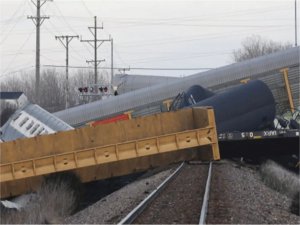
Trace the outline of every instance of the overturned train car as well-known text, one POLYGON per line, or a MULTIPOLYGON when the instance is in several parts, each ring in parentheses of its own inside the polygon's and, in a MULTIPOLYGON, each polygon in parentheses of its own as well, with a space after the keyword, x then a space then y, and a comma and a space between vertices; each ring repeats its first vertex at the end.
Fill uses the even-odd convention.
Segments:
POLYGON ((175 98, 178 93, 183 92, 193 85, 200 85, 215 92, 220 92, 238 84, 244 79, 257 80, 261 80, 267 84, 276 100, 276 107, 277 113, 282 111, 288 107, 288 100, 285 89, 282 72, 279 72, 284 68, 289 68, 289 74, 288 78, 291 85, 291 90, 295 107, 299 107, 299 47, 290 48, 290 49, 265 56, 259 57, 246 61, 222 67, 175 80, 129 92, 118 96, 98 101, 75 107, 55 113, 54 115, 71 125, 77 127, 85 124, 91 121, 103 119, 118 115, 130 110, 134 110, 133 117, 137 117, 161 112, 160 106, 163 101, 175 98))
POLYGON ((229 89, 221 93, 214 94, 200 87, 193 87, 188 90, 179 105, 179 108, 187 107, 210 106, 214 108, 218 133, 236 131, 252 131, 272 128, 276 110, 274 98, 271 91, 265 83, 259 80, 255 80, 229 89), (195 103, 195 99, 199 99, 199 101, 195 103))

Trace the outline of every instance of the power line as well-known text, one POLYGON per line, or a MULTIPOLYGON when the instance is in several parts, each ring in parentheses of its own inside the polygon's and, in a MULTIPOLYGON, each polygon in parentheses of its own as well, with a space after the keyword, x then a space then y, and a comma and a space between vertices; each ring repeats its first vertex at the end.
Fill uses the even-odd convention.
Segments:
POLYGON ((122 61, 124 65, 126 64, 120 55, 117 49, 114 49, 113 47, 114 43, 113 45, 113 39, 110 34, 108 34, 108 33, 105 29, 104 32, 109 35, 111 44, 111 83, 113 80, 113 73, 114 67, 113 69, 114 52, 115 52, 118 58, 122 61))
MULTIPOLYGON (((20 2, 20 3, 17 7, 15 11, 9 19, 8 19, 0 22, 4 22, 7 23, 9 21, 13 20, 20 9, 23 8, 24 4, 25 3, 23 2, 27 0, 22 0, 24 1, 20 2)), ((22 18, 22 16, 16 18, 18 19, 18 20, 22 18)), ((3 33, 5 32, 3 31, 2 31, 3 33)), ((24 12, 24 9, 23 10, 24 12)))
POLYGON ((120 24, 125 24, 126 26, 130 25, 131 26, 143 26, 148 25, 170 26, 179 26, 198 27, 215 27, 220 28, 224 27, 237 28, 255 28, 274 27, 278 27, 289 26, 289 24, 278 25, 268 24, 255 25, 247 24, 214 24, 204 23, 200 24, 190 23, 183 23, 182 21, 178 22, 155 22, 151 21, 147 22, 140 22, 142 21, 131 22, 121 21, 117 23, 120 24))
MULTIPOLYGON (((70 57, 78 61, 81 61, 82 59, 81 60, 82 56, 77 52, 80 50, 77 50, 73 49, 70 45, 70 49, 74 52, 75 52, 78 57, 79 58, 75 58, 75 57, 71 55, 70 57)), ((49 23, 55 31, 55 32, 60 33, 61 33, 50 20, 49 23)), ((48 26, 45 26, 46 30, 48 30, 48 32, 54 35, 55 37, 55 33, 49 29, 46 27, 48 26)), ((84 44, 83 46, 84 46, 91 54, 90 49, 88 49, 84 44)))
MULTIPOLYGON (((55 3, 54 5, 59 13, 63 19, 65 23, 70 29, 73 32, 78 35, 78 31, 77 33, 74 29, 73 30, 74 26, 72 27, 67 21, 59 8, 55 3)), ((83 43, 83 45, 88 52, 92 55, 93 53, 91 51, 88 47, 86 43, 83 43)), ((53 27, 55 31, 61 33, 55 26, 50 20, 50 23, 52 27, 53 27)), ((76 60, 80 60, 78 59, 81 58, 81 55, 78 54, 77 51, 73 50, 73 49, 70 45, 70 49, 71 49, 80 57, 76 60)), ((53 12, 55 12, 52 9, 50 10, 53 12)), ((59 18, 58 16, 55 17, 59 18)), ((71 57, 73 57, 72 55, 71 57)))
POLYGON ((13 74, 23 72, 21 71, 27 70, 31 68, 34 68, 34 66, 27 66, 22 68, 21 68, 17 70, 11 71, 7 73, 1 75, 0 78, 2 78, 13 74))
POLYGON ((130 61, 134 64, 139 64, 144 63, 155 62, 160 61, 158 62, 169 61, 176 61, 181 60, 179 61, 186 59, 193 59, 207 57, 216 57, 218 55, 228 55, 232 53, 230 52, 226 53, 210 54, 194 54, 187 56, 181 56, 179 59, 178 56, 168 57, 169 56, 161 57, 157 57, 147 58, 136 60, 134 60, 130 61))
POLYGON ((31 33, 30 31, 30 33, 21 46, 18 51, 13 58, 8 64, 8 66, 4 69, 4 73, 6 73, 8 69, 9 69, 11 65, 20 54, 20 53, 24 47, 25 45, 29 40, 33 33, 33 29, 31 33))
MULTIPOLYGON (((164 38, 146 41, 135 41, 135 43, 129 42, 124 42, 119 44, 118 43, 119 49, 121 44, 124 47, 140 47, 151 46, 171 44, 180 43, 204 40, 218 39, 230 36, 231 38, 233 34, 236 34, 235 37, 247 34, 250 32, 247 30, 237 30, 237 31, 225 33, 218 33, 202 35, 192 36, 195 37, 200 37, 198 38, 185 39, 175 38, 164 38)), ((264 28, 263 30, 261 29, 256 29, 251 31, 258 31, 262 33, 267 31, 276 30, 276 31, 289 29, 290 28, 280 28, 282 29, 276 28, 264 28)))
MULTIPOLYGON (((186 21, 197 21, 207 19, 208 16, 212 15, 213 17, 214 18, 209 18, 209 20, 213 20, 215 19, 222 18, 222 22, 226 17, 230 16, 229 17, 240 15, 248 15, 265 14, 269 12, 274 12, 274 11, 278 12, 278 10, 282 10, 286 11, 290 9, 286 8, 283 8, 283 6, 277 7, 279 6, 274 6, 272 7, 268 7, 268 9, 262 8, 264 9, 249 9, 234 11, 230 11, 219 13, 218 12, 218 17, 212 14, 198 16, 180 17, 174 17, 155 19, 157 18, 143 18, 137 17, 139 18, 117 17, 119 18, 113 17, 114 18, 108 17, 102 17, 102 19, 106 21, 117 22, 117 23, 126 21, 129 22, 141 22, 145 21, 158 22, 172 22, 181 21, 179 22, 186 21)), ((86 7, 85 3, 81 0, 85 7, 91 16, 93 15, 90 10, 86 7)), ((74 18, 87 18, 85 17, 79 17, 71 16, 74 18)))
MULTIPOLYGON (((138 24, 143 25, 148 25, 146 24, 153 25, 164 25, 170 23, 175 26, 180 25, 186 26, 186 23, 182 24, 179 23, 193 21, 191 22, 202 20, 208 17, 205 14, 204 16, 196 17, 189 17, 185 18, 179 17, 170 18, 162 19, 146 18, 148 19, 136 18, 114 18, 112 19, 103 17, 106 21, 117 22, 118 24, 122 23, 136 25, 138 24)), ((244 26, 235 24, 231 25, 224 25, 224 17, 229 15, 230 16, 238 15, 240 14, 245 15, 245 13, 249 15, 249 11, 252 14, 262 13, 266 14, 266 12, 273 12, 275 11, 271 9, 269 6, 268 10, 264 9, 262 11, 258 11, 257 9, 251 11, 247 10, 240 10, 237 12, 230 12, 226 13, 218 14, 218 17, 214 17, 209 19, 210 21, 215 19, 222 18, 222 24, 220 25, 215 25, 218 26, 244 26)), ((206 26, 212 26, 209 24, 203 24, 206 26)), ((278 7, 272 8, 278 10, 279 10, 278 7)), ((251 25, 244 25, 247 26, 254 26, 250 24, 251 25)), ((190 25, 194 26, 194 23, 190 25)), ((271 26, 275 26, 272 23, 271 26)), ((286 10, 290 10, 288 9, 283 9, 286 10)), ((279 9, 282 10, 282 8, 279 9)), ((214 26, 214 24, 211 25, 214 26)))
MULTIPOLYGON (((213 69, 215 68, 208 67, 190 68, 167 68, 149 67, 130 67, 130 70, 165 70, 172 70, 176 71, 185 70, 208 70, 213 69)), ((83 66, 69 66, 69 68, 82 69, 91 69, 91 67, 83 66)), ((41 65, 44 67, 65 68, 65 66, 61 65, 41 65)), ((116 69, 121 70, 125 68, 123 67, 114 67, 114 69, 116 69)), ((101 67, 101 69, 111 69, 111 67, 101 67)))
MULTIPOLYGON (((9 30, 5 36, 1 41, 0 44, 3 44, 5 41, 9 36, 9 35, 11 32, 15 27, 18 23, 23 17, 18 17, 18 18, 12 26, 10 30, 9 30)), ((9 20, 10 20, 16 15, 20 8, 21 9, 23 5, 23 2, 21 2, 21 3, 17 9, 9 20)), ((2 30, 1 32, 2 34, 6 32, 5 31, 9 28, 2 30)), ((24 13, 24 10, 23 11, 24 13)))
POLYGON ((81 2, 84 6, 84 7, 91 16, 94 14, 90 11, 90 10, 86 5, 83 0, 81 0, 81 2))
POLYGON ((54 5, 57 9, 59 13, 62 17, 65 23, 72 31, 73 32, 75 33, 73 34, 78 34, 69 23, 68 23, 63 14, 55 2, 54 5))

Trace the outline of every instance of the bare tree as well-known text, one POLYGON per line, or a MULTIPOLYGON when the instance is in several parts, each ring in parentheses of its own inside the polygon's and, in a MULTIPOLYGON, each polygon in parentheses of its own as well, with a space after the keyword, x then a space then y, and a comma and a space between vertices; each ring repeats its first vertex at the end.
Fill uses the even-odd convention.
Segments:
MULTIPOLYGON (((40 88, 40 96, 35 96, 34 85, 35 87, 35 78, 34 73, 23 73, 18 76, 9 77, 5 80, 1 81, 0 86, 0 91, 19 91, 23 92, 27 96, 29 101, 35 104, 39 105, 45 109, 50 112, 54 112, 65 109, 65 94, 66 80, 64 74, 60 74, 55 70, 44 70, 41 75, 40 88)), ((78 87, 87 87, 94 83, 94 76, 93 71, 79 70, 72 75, 71 75, 69 80, 70 84, 70 97, 69 99, 70 107, 80 104, 85 103, 90 101, 90 98, 80 99, 78 87)), ((99 83, 107 83, 106 79, 104 78, 106 74, 101 74, 99 83)), ((91 100, 97 100, 102 97, 98 96, 91 100)))
POLYGON ((16 92, 21 91, 19 92, 24 92, 30 101, 35 102, 36 102, 33 89, 34 89, 34 85, 35 79, 33 73, 29 72, 30 73, 22 73, 17 76, 14 76, 8 77, 4 80, 1 80, 0 86, 0 90, 3 91, 9 91, 16 92))
POLYGON ((44 70, 41 77, 40 88, 40 96, 38 96, 38 100, 37 103, 46 109, 51 112, 54 112, 59 110, 64 109, 65 103, 65 98, 64 83, 66 82, 65 78, 54 70, 44 70))
POLYGON ((253 36, 247 38, 242 42, 242 46, 240 49, 236 50, 233 51, 233 58, 235 62, 239 62, 253 58, 260 56, 266 55, 272 53, 290 48, 292 47, 292 44, 287 42, 287 43, 276 42, 271 40, 265 39, 258 35, 251 35, 253 36))
POLYGON ((0 104, 0 126, 3 126, 12 114, 17 110, 17 106, 13 104, 8 103, 10 102, 2 101, 1 99, 0 104))
POLYGON ((35 84, 35 80, 34 73, 23 73, 18 76, 14 76, 6 79, 6 80, 1 82, 1 86, 0 87, 1 91, 21 91, 26 95, 30 102, 37 104, 44 108, 49 112, 53 112, 64 108, 64 92, 63 85, 65 81, 63 77, 65 77, 55 72, 55 70, 47 70, 42 72, 41 80, 40 85, 41 91, 39 96, 35 96, 34 88, 35 84))

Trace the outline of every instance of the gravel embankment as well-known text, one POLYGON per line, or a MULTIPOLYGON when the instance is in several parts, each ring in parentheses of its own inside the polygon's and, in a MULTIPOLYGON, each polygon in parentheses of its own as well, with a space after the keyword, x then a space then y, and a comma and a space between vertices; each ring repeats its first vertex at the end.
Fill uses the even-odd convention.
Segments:
POLYGON ((300 217, 289 212, 289 208, 291 204, 291 199, 282 194, 279 193, 268 187, 263 183, 258 171, 254 169, 247 168, 228 161, 222 161, 221 163, 215 164, 213 168, 209 208, 208 211, 207 223, 212 224, 293 224, 300 224, 300 217))
MULTIPOLYGON (((258 169, 245 167, 229 161, 223 160, 218 162, 214 163, 212 177, 210 200, 208 211, 207 223, 212 224, 300 224, 300 217, 290 212, 291 199, 285 195, 275 191, 264 184, 260 176, 258 169)), ((138 180, 109 195, 72 216, 66 218, 65 223, 74 224, 92 224, 94 223, 101 224, 117 223, 126 215, 153 190, 168 176, 172 173, 173 170, 166 170, 150 177, 138 180)), ((187 207, 182 204, 182 208, 187 207)))
POLYGON ((136 181, 127 185, 121 189, 109 195, 90 206, 79 212, 65 219, 65 223, 74 224, 114 224, 119 222, 124 217, 151 192, 165 179, 175 170, 173 168, 168 170, 161 172, 149 177, 142 179, 136 181))

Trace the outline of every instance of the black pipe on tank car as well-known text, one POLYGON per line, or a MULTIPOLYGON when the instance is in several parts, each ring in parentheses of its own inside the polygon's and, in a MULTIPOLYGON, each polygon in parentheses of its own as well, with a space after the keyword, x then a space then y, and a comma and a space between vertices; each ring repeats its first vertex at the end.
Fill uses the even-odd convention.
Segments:
POLYGON ((195 104, 202 100, 203 100, 210 97, 214 95, 214 93, 198 85, 193 85, 185 92, 183 92, 177 95, 177 96, 174 100, 170 108, 170 111, 173 111, 190 106, 195 104))
POLYGON ((198 85, 193 85, 186 91, 184 96, 184 100, 182 103, 181 108, 198 103, 199 102, 214 95, 214 93, 198 85))

